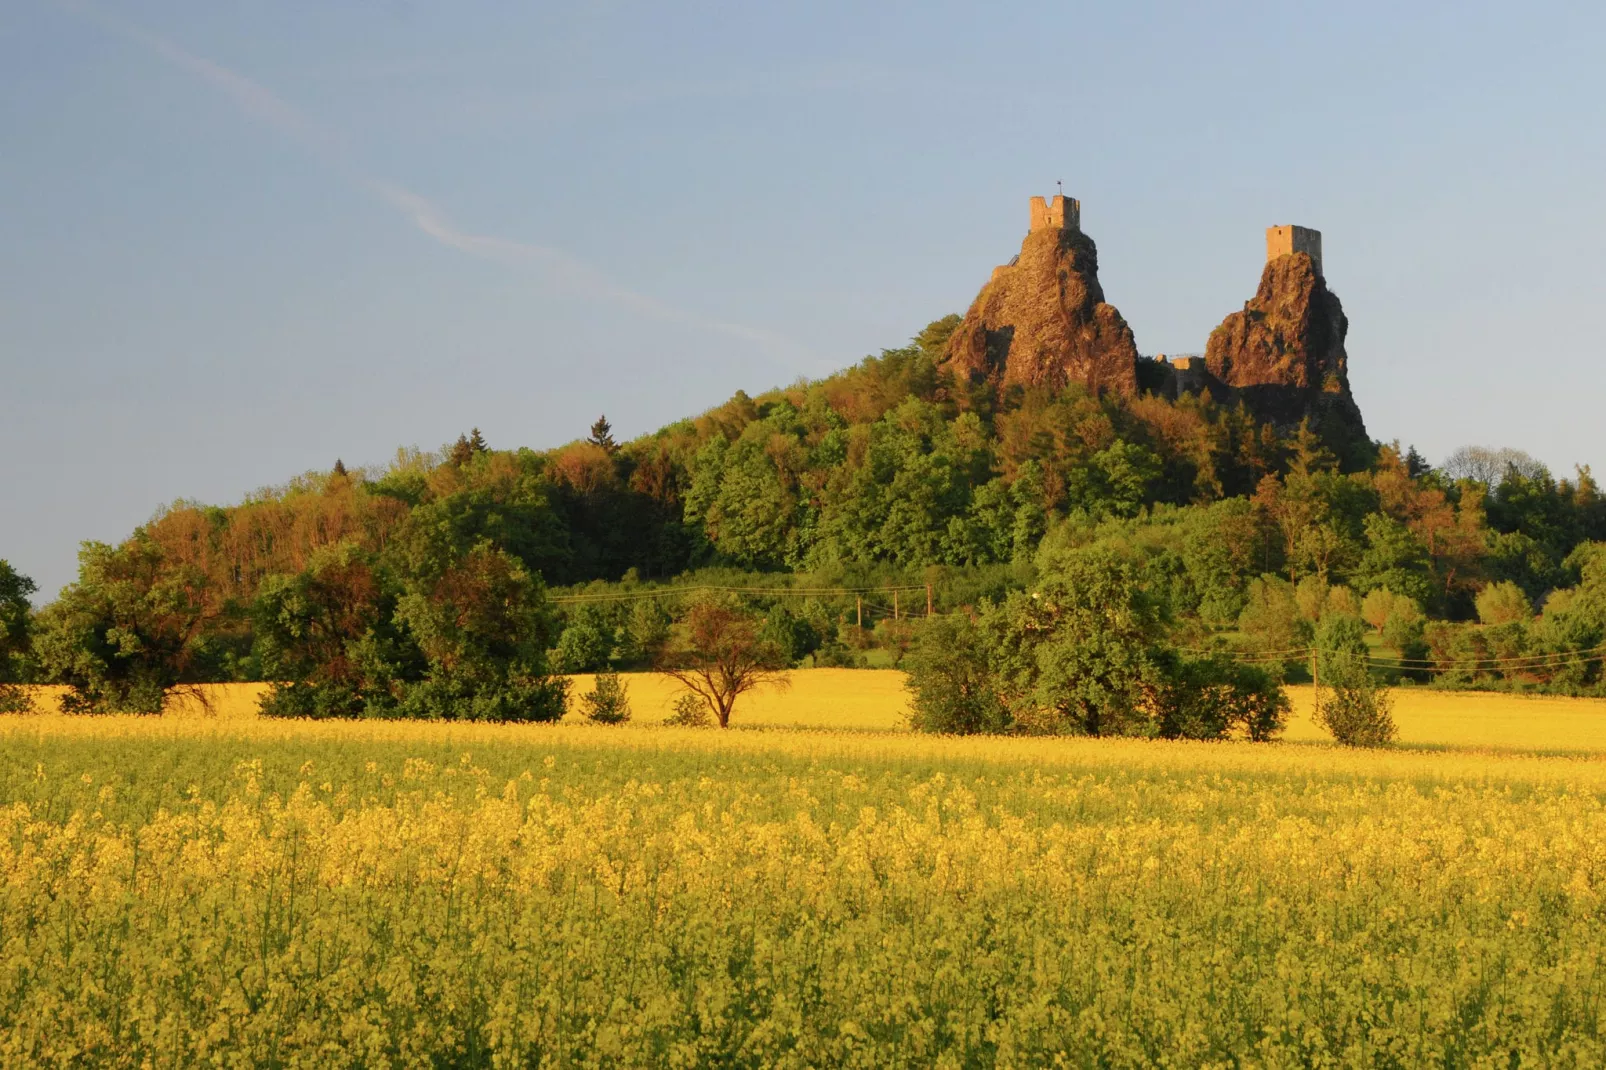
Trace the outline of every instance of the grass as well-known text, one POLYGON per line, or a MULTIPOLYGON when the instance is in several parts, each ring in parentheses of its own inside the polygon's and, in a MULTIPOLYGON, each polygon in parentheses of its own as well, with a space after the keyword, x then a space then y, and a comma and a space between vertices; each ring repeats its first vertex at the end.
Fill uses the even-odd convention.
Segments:
POLYGON ((793 731, 688 730, 654 725, 670 693, 661 680, 631 678, 638 719, 629 726, 294 722, 254 718, 251 687, 231 684, 159 718, 31 716, 0 719, 0 1064, 81 1065, 986 1066, 1594 1066, 1606 1061, 1606 760, 1606 702, 1400 691, 1397 714, 1409 746, 1361 753, 1321 744, 1300 710, 1284 744, 925 737, 897 729, 901 681, 894 673, 799 672, 790 691, 756 694, 736 722, 793 731))

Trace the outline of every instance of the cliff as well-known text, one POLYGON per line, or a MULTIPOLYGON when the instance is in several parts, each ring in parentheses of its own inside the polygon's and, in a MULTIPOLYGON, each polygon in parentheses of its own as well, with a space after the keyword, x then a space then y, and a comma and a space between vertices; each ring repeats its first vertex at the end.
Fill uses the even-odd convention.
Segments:
MULTIPOLYGON (((1254 297, 1239 311, 1231 314, 1211 333, 1204 360, 1209 377, 1225 388, 1229 398, 1241 400, 1257 418, 1287 429, 1308 418, 1313 429, 1342 454, 1368 441, 1362 417, 1350 391, 1345 344, 1348 322, 1338 297, 1329 290, 1321 272, 1318 234, 1315 256, 1305 251, 1282 252, 1272 244, 1272 232, 1268 232, 1269 257, 1254 297)), ((1302 228, 1273 228, 1274 232, 1302 228)))
POLYGON ((1106 302, 1098 278, 1097 251, 1093 240, 1080 230, 1077 202, 1056 196, 1051 206, 1033 198, 1032 227, 1013 263, 996 269, 949 341, 945 364, 962 380, 1006 387, 1014 384, 1055 387, 1076 383, 1095 391, 1137 392, 1137 352, 1133 333, 1117 309, 1106 302))

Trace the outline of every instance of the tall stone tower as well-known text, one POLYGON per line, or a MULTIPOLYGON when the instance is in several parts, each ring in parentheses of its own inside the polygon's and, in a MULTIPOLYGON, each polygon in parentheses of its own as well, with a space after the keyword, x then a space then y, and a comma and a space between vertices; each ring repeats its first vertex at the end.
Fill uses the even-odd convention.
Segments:
POLYGON ((1077 199, 1056 195, 1047 203, 1043 197, 1035 196, 1030 199, 1030 220, 1029 233, 1044 229, 1065 229, 1080 230, 1080 205, 1077 199))
POLYGON ((1295 225, 1271 226, 1266 230, 1267 262, 1272 261, 1282 256, 1297 253, 1305 253, 1311 257, 1318 274, 1322 274, 1322 240, 1320 231, 1295 225))

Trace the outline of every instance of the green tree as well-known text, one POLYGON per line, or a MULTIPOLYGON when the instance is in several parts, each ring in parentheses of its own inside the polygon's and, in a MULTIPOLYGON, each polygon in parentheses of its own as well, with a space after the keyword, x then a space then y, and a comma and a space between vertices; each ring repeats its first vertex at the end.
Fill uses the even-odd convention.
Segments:
POLYGON ((1281 577, 1268 574, 1251 581, 1248 587, 1244 608, 1237 623, 1258 653, 1275 655, 1294 660, 1301 660, 1312 639, 1311 625, 1302 612, 1296 596, 1296 586, 1281 577))
POLYGON ((1090 735, 1150 734, 1153 728, 1150 690, 1162 675, 1161 644, 1165 623, 1165 606, 1139 583, 1139 569, 1129 558, 1103 545, 1065 551, 1047 550, 1040 560, 1042 576, 1036 590, 1014 593, 988 619, 994 633, 995 673, 1018 724, 1029 731, 1074 732, 1090 735))
POLYGON ((19 685, 28 681, 32 639, 32 610, 29 596, 38 590, 32 579, 15 571, 7 561, 0 559, 0 713, 26 711, 31 705, 27 692, 19 685))
POLYGON ((1328 730, 1338 742, 1349 746, 1372 747, 1385 745, 1393 739, 1396 731, 1388 693, 1373 681, 1364 639, 1364 624, 1358 617, 1342 614, 1331 614, 1322 621, 1317 633, 1317 662, 1319 689, 1316 698, 1316 720, 1328 730))
POLYGON ((1273 739, 1283 730, 1291 706, 1277 674, 1265 668, 1218 655, 1192 659, 1176 658, 1155 689, 1156 734, 1167 739, 1216 739, 1231 730, 1241 731, 1248 739, 1258 742, 1273 739))
POLYGON ((584 604, 569 613, 569 619, 559 635, 553 654, 553 665, 556 671, 567 674, 595 672, 606 668, 615 650, 617 631, 605 609, 598 605, 584 604))
POLYGON ((433 719, 487 721, 553 721, 563 716, 568 681, 552 677, 545 655, 556 625, 541 579, 528 573, 516 558, 482 541, 440 568, 420 570, 409 576, 396 606, 396 622, 408 633, 428 662, 424 678, 406 685, 398 707, 404 716, 433 719))
POLYGON ((41 613, 33 647, 45 679, 70 687, 61 705, 69 712, 160 713, 170 688, 195 681, 204 650, 205 624, 219 612, 202 568, 167 560, 164 549, 142 529, 120 547, 86 542, 81 550, 79 578, 41 613))
POLYGON ((317 551, 302 572, 272 576, 263 581, 253 608, 255 653, 268 679, 275 682, 260 703, 264 715, 317 718, 394 715, 396 685, 425 671, 422 654, 397 631, 392 620, 395 596, 371 554, 349 540, 317 551))
POLYGON ((918 629, 915 644, 905 659, 906 685, 911 694, 911 727, 922 732, 957 735, 1002 732, 1010 726, 1009 712, 1000 701, 992 678, 986 634, 963 612, 926 619, 918 629))
POLYGON ((631 719, 631 711, 628 699, 628 689, 619 674, 614 672, 606 672, 596 675, 592 690, 581 697, 581 711, 588 720, 603 724, 620 724, 631 719))
POLYGON ((1524 591, 1510 580, 1488 584, 1476 597, 1475 604, 1480 621, 1487 625, 1503 625, 1530 621, 1534 615, 1533 607, 1524 591))
POLYGON ((613 438, 611 425, 605 415, 601 415, 591 426, 587 441, 601 448, 611 456, 617 453, 619 449, 618 443, 613 438))

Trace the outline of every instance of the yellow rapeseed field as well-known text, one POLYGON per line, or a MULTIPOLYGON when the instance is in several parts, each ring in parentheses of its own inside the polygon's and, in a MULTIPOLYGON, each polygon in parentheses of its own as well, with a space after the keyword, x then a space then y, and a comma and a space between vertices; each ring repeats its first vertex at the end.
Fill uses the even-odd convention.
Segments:
MULTIPOLYGON (((1606 754, 1606 700, 1403 688, 1393 692, 1400 744, 1407 746, 1462 747, 1606 754)), ((787 688, 768 687, 740 699, 733 726, 899 731, 907 726, 908 702, 903 673, 893 670, 816 669, 789 673, 787 688)), ((265 686, 258 684, 203 685, 196 694, 179 694, 171 701, 168 715, 186 717, 255 718, 257 701, 265 686)), ((636 723, 659 723, 669 716, 678 690, 673 680, 655 673, 624 673, 636 723)), ((1296 686, 1288 688, 1295 711, 1283 739, 1293 742, 1328 741, 1329 735, 1311 720, 1311 688, 1296 686)), ((47 711, 56 711, 60 688, 38 688, 35 703, 47 711)), ((574 676, 570 704, 592 686, 593 676, 574 676)))
MULTIPOLYGON (((799 673, 790 692, 757 696, 733 721, 769 731, 662 728, 662 683, 632 678, 638 722, 622 727, 275 721, 251 717, 252 690, 233 685, 162 718, 29 716, 0 719, 0 1061, 7 1065, 988 1066, 1596 1066, 1606 1064, 1606 785, 1605 704, 1401 692, 1397 714, 1408 741, 1449 748, 1350 752, 1329 745, 932 738, 895 730, 900 692, 895 673, 799 673)), ((1298 719, 1289 736, 1316 738, 1298 719)))

